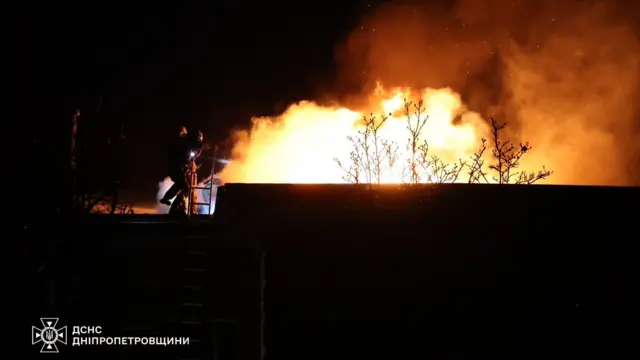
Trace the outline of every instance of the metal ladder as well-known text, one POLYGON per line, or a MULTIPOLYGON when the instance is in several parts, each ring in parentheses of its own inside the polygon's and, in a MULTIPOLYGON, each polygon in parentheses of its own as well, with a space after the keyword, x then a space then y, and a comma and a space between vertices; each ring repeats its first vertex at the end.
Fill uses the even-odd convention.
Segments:
POLYGON ((194 245, 195 239, 187 237, 185 245, 182 268, 181 300, 179 314, 180 312, 180 325, 182 334, 187 334, 190 338, 190 349, 180 357, 174 358, 177 360, 202 360, 216 357, 209 357, 203 356, 209 352, 209 348, 205 328, 206 328, 205 315, 207 284, 207 257, 206 251, 194 245))
POLYGON ((190 167, 191 171, 190 182, 189 197, 187 211, 188 217, 194 214, 198 215, 198 206, 207 206, 207 215, 212 213, 213 192, 215 180, 215 171, 217 160, 217 153, 218 149, 217 145, 214 145, 212 157, 201 157, 204 159, 211 160, 211 172, 209 177, 205 182, 205 186, 198 186, 197 169, 198 168, 193 158, 190 162, 190 167), (196 193, 197 189, 202 191, 209 190, 208 202, 199 202, 196 193))
MULTIPOLYGON (((216 285, 211 283, 211 269, 210 264, 212 260, 208 248, 202 244, 211 239, 200 236, 188 236, 185 241, 184 252, 181 269, 181 283, 179 319, 180 334, 185 334, 190 337, 190 347, 174 358, 174 360, 224 360, 230 358, 221 350, 225 347, 221 343, 220 332, 223 326, 238 326, 236 319, 217 316, 215 307, 211 300, 212 292, 216 291, 216 285)), ((237 358, 235 353, 231 358, 237 358)))

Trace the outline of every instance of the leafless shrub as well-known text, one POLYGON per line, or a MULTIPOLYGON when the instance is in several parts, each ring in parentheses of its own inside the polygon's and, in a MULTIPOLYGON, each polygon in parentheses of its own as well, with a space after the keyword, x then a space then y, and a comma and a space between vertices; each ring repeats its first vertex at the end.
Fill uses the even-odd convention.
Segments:
MULTIPOLYGON (((499 184, 532 184, 538 181, 546 178, 553 174, 553 171, 546 169, 543 165, 543 169, 536 172, 528 172, 524 170, 519 170, 520 161, 524 155, 532 149, 531 145, 527 142, 523 144, 515 145, 510 140, 503 140, 501 136, 501 131, 506 127, 506 123, 499 123, 493 118, 491 118, 491 141, 492 145, 491 154, 493 161, 488 167, 495 175, 492 176, 493 181, 499 184)), ((484 169, 485 161, 484 159, 487 148, 486 144, 487 140, 482 138, 482 146, 471 157, 471 164, 469 172, 469 183, 490 182, 484 169)))
POLYGON ((488 183, 490 182, 484 169, 485 162, 484 158, 487 148, 486 144, 487 140, 485 138, 481 138, 481 147, 470 157, 471 159, 470 163, 468 166, 469 183, 488 183))
MULTIPOLYGON (((529 142, 515 146, 511 141, 502 139, 501 132, 506 126, 491 118, 491 149, 487 145, 487 139, 483 138, 480 146, 467 162, 460 159, 455 163, 447 163, 435 155, 430 154, 428 142, 421 140, 424 128, 429 118, 422 100, 414 103, 405 99, 404 110, 408 135, 406 147, 407 154, 406 163, 402 170, 403 180, 411 184, 426 183, 450 183, 457 182, 464 171, 468 176, 468 183, 528 184, 532 184, 550 176, 553 172, 544 168, 536 172, 529 172, 519 169, 521 158, 532 148, 529 142), (485 164, 489 155, 492 160, 491 164, 485 164), (494 174, 489 177, 488 172, 494 174)), ((342 163, 338 158, 334 159, 344 172, 343 180, 352 183, 381 183, 385 170, 395 170, 399 157, 397 144, 380 138, 379 131, 391 115, 378 117, 371 115, 362 119, 364 126, 355 136, 348 137, 352 147, 347 164, 342 163)))
MULTIPOLYGON (((407 149, 409 156, 407 160, 407 168, 404 172, 405 177, 408 177, 408 182, 412 184, 416 184, 420 182, 420 167, 419 158, 421 157, 420 142, 420 138, 422 131, 428 120, 428 115, 425 115, 425 110, 423 101, 421 100, 414 104, 412 102, 405 99, 404 102, 404 111, 407 122, 407 128, 409 135, 407 142, 407 149)), ((423 158, 426 154, 422 156, 423 158)))
POLYGON ((418 156, 416 161, 420 170, 418 174, 418 179, 420 182, 433 183, 451 183, 456 182, 459 178, 460 174, 467 164, 460 159, 458 163, 447 163, 443 161, 437 156, 429 154, 429 147, 427 142, 424 141, 418 148, 418 156))
POLYGON ((385 170, 393 168, 398 158, 396 143, 381 138, 379 135, 379 130, 388 120, 389 116, 382 116, 379 118, 372 114, 368 117, 364 116, 362 120, 364 125, 363 129, 358 131, 357 135, 348 137, 348 139, 352 144, 352 149, 349 156, 349 161, 348 165, 343 164, 338 158, 334 159, 338 165, 345 173, 343 180, 352 183, 381 183, 383 174, 385 170))
POLYGON ((134 214, 134 210, 132 205, 128 203, 123 202, 119 202, 114 204, 114 201, 110 199, 105 199, 97 202, 88 211, 89 213, 100 214, 106 214, 129 215, 134 214))
POLYGON ((346 166, 337 158, 334 159, 338 165, 345 173, 343 176, 343 180, 347 182, 356 184, 361 183, 361 177, 360 173, 363 166, 362 164, 361 145, 361 139, 350 136, 349 135, 348 139, 352 144, 353 149, 350 151, 349 158, 349 162, 347 166, 346 166))

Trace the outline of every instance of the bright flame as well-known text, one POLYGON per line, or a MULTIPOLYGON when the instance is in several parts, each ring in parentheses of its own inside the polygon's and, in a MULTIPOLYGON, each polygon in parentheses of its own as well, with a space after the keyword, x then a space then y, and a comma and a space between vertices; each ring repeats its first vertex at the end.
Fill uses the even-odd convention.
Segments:
POLYGON ((380 138, 397 143, 399 158, 395 166, 385 169, 381 177, 383 183, 399 183, 403 181, 402 168, 412 156, 406 147, 409 135, 403 100, 423 101, 424 113, 428 118, 419 138, 421 142, 426 140, 429 145, 429 153, 446 162, 455 162, 459 159, 467 160, 478 147, 488 130, 487 124, 478 114, 468 110, 462 102, 459 95, 450 89, 427 89, 414 96, 408 88, 399 88, 387 91, 378 85, 366 109, 359 111, 336 107, 324 107, 312 102, 305 101, 291 106, 281 115, 275 118, 253 118, 252 130, 236 133, 236 142, 232 152, 233 161, 225 167, 221 175, 225 182, 236 183, 345 183, 345 171, 338 166, 335 159, 348 163, 353 144, 348 140, 348 136, 356 136, 363 126, 362 121, 364 114, 375 114, 379 120, 382 114, 389 114, 389 118, 379 131, 380 138))

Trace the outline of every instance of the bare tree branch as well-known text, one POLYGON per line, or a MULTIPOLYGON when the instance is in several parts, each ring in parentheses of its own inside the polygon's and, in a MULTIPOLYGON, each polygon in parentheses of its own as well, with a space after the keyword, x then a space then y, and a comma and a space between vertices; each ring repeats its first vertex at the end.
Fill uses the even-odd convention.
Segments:
MULTIPOLYGON (((402 178, 410 184, 425 183, 452 183, 458 181, 463 170, 468 174, 468 183, 531 184, 550 176, 554 172, 545 168, 536 172, 529 172, 519 169, 521 159, 533 147, 527 142, 516 147, 510 140, 503 140, 501 131, 506 127, 506 123, 499 123, 491 117, 491 142, 490 155, 493 161, 487 165, 487 139, 481 139, 481 145, 470 157, 468 161, 459 160, 455 163, 447 163, 437 156, 430 154, 428 142, 421 140, 423 131, 428 119, 423 102, 414 103, 405 100, 404 109, 408 134, 406 163, 402 170, 402 178), (486 167, 494 174, 490 179, 486 167)), ((372 114, 362 119, 363 127, 355 137, 347 137, 352 144, 348 165, 343 164, 338 158, 334 159, 344 172, 343 180, 352 183, 382 183, 385 171, 395 169, 400 156, 398 152, 399 148, 396 144, 380 137, 379 132, 391 115, 378 117, 372 114)))
MULTIPOLYGON (((537 172, 528 172, 523 170, 519 170, 520 162, 523 156, 532 149, 531 145, 527 142, 516 146, 509 140, 503 140, 501 136, 501 131, 506 127, 506 123, 499 123, 493 118, 491 118, 491 128, 492 144, 491 155, 493 159, 493 163, 489 164, 488 168, 496 174, 491 178, 499 184, 532 184, 538 181, 547 178, 554 172, 545 168, 537 172)), ((469 167, 469 183, 490 182, 484 169, 485 162, 484 158, 487 148, 486 144, 487 140, 482 138, 482 146, 471 157, 471 164, 469 167)))
POLYGON ((469 177, 468 182, 471 183, 490 183, 487 177, 487 173, 483 171, 485 162, 484 159, 484 155, 487 149, 486 142, 488 141, 484 138, 482 138, 481 141, 482 142, 481 146, 471 157, 471 162, 468 166, 469 171, 468 172, 469 177))
POLYGON ((361 182, 361 170, 363 167, 362 163, 363 163, 361 151, 361 147, 360 140, 350 136, 349 135, 348 140, 353 144, 352 149, 349 155, 349 165, 345 165, 337 158, 334 159, 338 165, 345 173, 343 176, 343 180, 347 182, 357 184, 361 182))
POLYGON ((424 115, 425 111, 423 100, 421 100, 414 104, 412 102, 405 99, 404 102, 404 107, 407 124, 407 129, 409 132, 409 136, 407 145, 407 149, 409 152, 408 167, 409 183, 416 184, 420 182, 419 169, 419 164, 416 158, 420 156, 420 138, 423 129, 428 119, 428 116, 424 115))
POLYGON ((398 160, 397 147, 395 143, 381 138, 379 132, 380 128, 385 124, 389 117, 388 115, 377 117, 372 114, 368 117, 363 117, 362 122, 365 126, 359 131, 355 137, 351 136, 347 138, 352 143, 352 149, 350 153, 348 165, 342 163, 340 159, 336 158, 334 160, 345 173, 343 180, 352 183, 381 183, 386 169, 390 170, 398 160))

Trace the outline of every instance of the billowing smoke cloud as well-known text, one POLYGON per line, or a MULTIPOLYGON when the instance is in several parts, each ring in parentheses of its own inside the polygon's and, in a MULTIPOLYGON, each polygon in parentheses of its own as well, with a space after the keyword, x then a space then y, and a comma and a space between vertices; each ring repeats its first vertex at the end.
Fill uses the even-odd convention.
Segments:
POLYGON ((639 7, 635 2, 559 0, 461 0, 426 6, 420 1, 395 2, 381 5, 363 20, 361 24, 338 49, 338 58, 341 65, 340 84, 346 88, 358 88, 360 93, 365 93, 379 81, 387 86, 410 86, 414 88, 450 87, 459 92, 470 109, 487 117, 491 115, 510 124, 511 135, 515 140, 530 141, 534 147, 527 160, 534 164, 544 163, 556 171, 551 182, 573 184, 640 185, 640 123, 639 119, 640 75, 639 7))
POLYGON ((156 214, 168 214, 170 209, 168 206, 159 203, 159 201, 164 195, 169 188, 174 184, 169 177, 165 177, 162 181, 158 183, 158 190, 156 194, 156 214))

